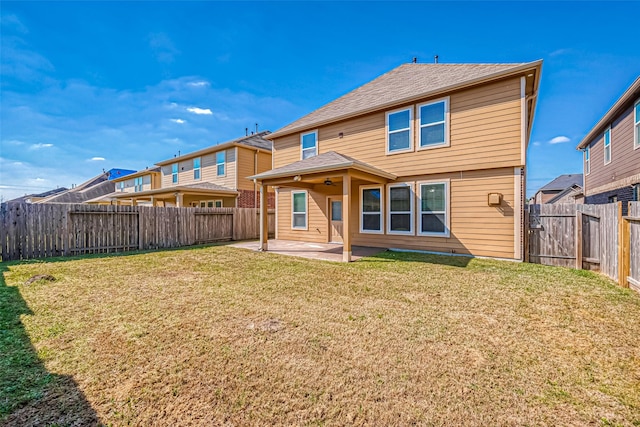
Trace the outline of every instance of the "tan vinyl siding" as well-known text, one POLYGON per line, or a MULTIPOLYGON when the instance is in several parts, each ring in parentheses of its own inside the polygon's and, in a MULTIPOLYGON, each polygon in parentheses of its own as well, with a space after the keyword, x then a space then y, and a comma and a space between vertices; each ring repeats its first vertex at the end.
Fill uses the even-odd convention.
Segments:
MULTIPOLYGON (((450 94, 450 147, 443 147, 419 150, 417 114, 414 109, 414 152, 386 155, 385 111, 378 112, 320 127, 318 131, 318 152, 335 151, 354 158, 399 176, 431 174, 454 170, 461 171, 499 167, 521 166, 521 125, 520 78, 513 78, 480 87, 450 94)), ((300 134, 296 133, 274 140, 275 168, 300 160, 300 134)), ((433 99, 426 98, 415 103, 397 107, 414 106, 433 99)))
MULTIPOLYGON (((353 212, 357 212, 351 224, 352 229, 356 231, 353 237, 353 244, 358 245, 444 252, 506 258, 514 258, 514 181, 513 168, 487 170, 416 177, 413 181, 424 181, 450 179, 450 220, 451 230, 450 237, 412 236, 389 234, 359 234, 359 198, 354 197, 353 212), (502 193, 503 199, 500 207, 487 206, 488 193, 502 193)), ((417 225, 419 216, 416 205, 414 211, 414 218, 417 225)), ((386 200, 385 202, 385 227, 386 225, 386 200)))
POLYGON ((254 183, 245 177, 256 175, 255 166, 256 158, 255 160, 256 151, 237 147, 238 158, 237 165, 238 175, 238 183, 237 188, 254 191, 254 183))
MULTIPOLYGON (((418 176, 396 182, 408 182, 450 180, 449 194, 450 200, 450 238, 440 237, 409 235, 360 233, 360 185, 369 184, 362 181, 354 180, 352 186, 352 198, 350 226, 354 245, 420 250, 506 258, 514 258, 514 209, 516 205, 514 198, 514 177, 512 168, 496 169, 418 176), (488 193, 500 193, 503 197, 500 207, 487 206, 488 193)), ((308 230, 291 230, 291 189, 280 188, 278 195, 278 239, 318 242, 329 242, 329 223, 326 215, 328 194, 309 191, 308 230)), ((386 188, 384 188, 383 230, 386 230, 387 213, 386 188)), ((419 213, 416 199, 414 207, 414 230, 418 229, 419 213)))
POLYGON ((236 186, 236 162, 235 147, 226 150, 226 155, 225 176, 217 176, 216 159, 216 152, 201 156, 201 180, 193 180, 193 158, 186 159, 179 162, 178 180, 177 184, 172 183, 172 164, 162 166, 162 188, 172 187, 178 185, 186 185, 204 182, 217 184, 234 190, 236 186))
POLYGON ((254 182, 246 177, 266 171, 271 170, 271 154, 258 151, 257 166, 256 163, 256 151, 254 150, 238 147, 238 158, 237 162, 238 172, 238 189, 254 191, 254 182))
POLYGON ((297 190, 286 188, 282 188, 278 190, 277 204, 278 216, 277 231, 278 239, 289 240, 294 240, 314 242, 328 242, 328 225, 326 215, 326 195, 312 191, 308 191, 308 205, 307 220, 308 230, 292 229, 292 217, 291 192, 297 190))
POLYGON ((605 166, 604 161, 604 141, 603 132, 592 142, 590 150, 591 161, 590 170, 590 174, 585 176, 585 191, 587 195, 593 194, 592 190, 597 188, 634 175, 640 174, 640 149, 634 149, 633 110, 633 106, 629 108, 611 124, 611 162, 605 166))
POLYGON ((271 153, 259 152, 258 157, 258 173, 261 173, 272 169, 272 157, 271 153))
MULTIPOLYGON (((121 182, 115 183, 115 192, 134 193, 135 191, 135 178, 132 178, 124 181, 124 191, 121 191, 120 186, 121 182)), ((153 178, 151 174, 142 176, 143 182, 143 186, 142 191, 150 190, 156 188, 152 186, 152 182, 153 178)))

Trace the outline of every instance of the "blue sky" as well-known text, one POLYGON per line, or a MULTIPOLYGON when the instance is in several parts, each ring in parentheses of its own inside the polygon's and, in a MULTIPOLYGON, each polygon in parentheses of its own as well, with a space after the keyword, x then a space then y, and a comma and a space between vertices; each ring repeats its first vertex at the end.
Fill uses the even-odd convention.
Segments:
POLYGON ((581 173, 581 154, 574 147, 640 73, 640 50, 637 31, 640 2, 392 2, 305 2, 1 2, 0 159, 0 195, 6 199, 81 182, 109 168, 142 169, 164 159, 243 135, 245 127, 275 130, 416 56, 420 62, 431 62, 437 53, 441 62, 523 62, 544 59, 539 99, 528 156, 528 195, 561 173, 581 173))

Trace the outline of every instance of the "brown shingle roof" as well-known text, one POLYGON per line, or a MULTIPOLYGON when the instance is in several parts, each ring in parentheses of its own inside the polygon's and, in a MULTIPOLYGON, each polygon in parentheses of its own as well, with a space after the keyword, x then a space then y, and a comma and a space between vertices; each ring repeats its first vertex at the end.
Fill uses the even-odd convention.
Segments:
POLYGON ((330 151, 325 153, 302 160, 249 177, 247 179, 256 179, 260 180, 302 174, 329 171, 340 169, 353 168, 390 179, 395 179, 397 176, 350 157, 333 151, 330 151))
POLYGON ((416 63, 404 64, 371 81, 271 134, 268 138, 279 137, 297 131, 317 126, 329 122, 377 110, 406 102, 410 102, 418 98, 436 94, 473 84, 487 79, 494 78, 539 66, 541 61, 526 63, 488 64, 422 64, 416 63))

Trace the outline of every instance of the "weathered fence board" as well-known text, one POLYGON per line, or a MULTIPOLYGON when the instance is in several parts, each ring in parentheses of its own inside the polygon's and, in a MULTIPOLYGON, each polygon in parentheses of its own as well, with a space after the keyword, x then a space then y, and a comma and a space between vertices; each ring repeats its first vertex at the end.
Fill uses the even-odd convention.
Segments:
POLYGON ((628 217, 622 217, 622 203, 616 203, 597 205, 528 205, 528 262, 587 269, 595 269, 623 285, 628 285, 640 290, 640 202, 629 202, 628 217))
MULTIPOLYGON (((254 239, 259 237, 259 210, 251 208, 190 208, 48 204, 4 204, 0 206, 0 252, 2 261, 95 253, 102 253, 178 247, 220 241, 254 239)), ((269 231, 272 235, 275 229, 274 212, 269 212, 269 231)))
MULTIPOLYGON (((640 220, 628 220, 629 234, 629 240, 628 244, 629 252, 629 268, 627 277, 627 281, 630 287, 640 292, 640 220)), ((628 216, 632 218, 640 218, 640 202, 629 202, 628 216)))

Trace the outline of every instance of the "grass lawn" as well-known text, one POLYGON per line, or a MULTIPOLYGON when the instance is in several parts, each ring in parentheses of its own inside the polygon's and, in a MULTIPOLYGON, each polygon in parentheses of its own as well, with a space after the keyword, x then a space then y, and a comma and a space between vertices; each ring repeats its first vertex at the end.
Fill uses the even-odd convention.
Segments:
POLYGON ((0 285, 0 424, 15 425, 252 425, 640 425, 640 296, 594 273, 552 267, 487 260, 388 252, 350 264, 342 264, 300 259, 221 246, 118 256, 0 264, 4 278, 0 285), (24 283, 35 274, 50 274, 58 280, 24 283))

